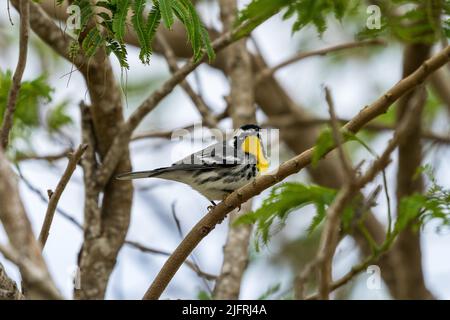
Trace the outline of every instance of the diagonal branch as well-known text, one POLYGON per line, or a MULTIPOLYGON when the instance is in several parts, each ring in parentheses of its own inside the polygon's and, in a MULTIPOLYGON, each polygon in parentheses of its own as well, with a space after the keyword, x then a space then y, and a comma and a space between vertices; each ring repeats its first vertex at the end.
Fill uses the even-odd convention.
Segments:
MULTIPOLYGON (((324 125, 327 124, 331 124, 331 119, 322 118, 300 119, 296 119, 291 117, 283 116, 281 117, 272 117, 268 122, 261 125, 263 127, 287 127, 292 128, 299 127, 306 128, 324 125)), ((442 134, 436 133, 429 130, 421 130, 421 137, 426 140, 433 143, 440 144, 450 144, 450 137, 446 136, 442 134)), ((365 125, 364 129, 376 132, 389 131, 394 131, 396 128, 392 125, 374 121, 369 123, 365 125)), ((341 118, 337 118, 339 125, 347 123, 350 119, 341 118)), ((156 135, 155 133, 155 137, 163 137, 163 135, 156 135)), ((170 135, 166 134, 164 137, 168 136, 170 139, 170 135)), ((153 138, 153 135, 148 136, 153 138)))
POLYGON ((81 157, 87 148, 86 144, 79 146, 73 154, 69 154, 69 161, 65 170, 61 178, 56 187, 55 191, 50 193, 49 201, 46 213, 44 220, 38 239, 41 245, 43 250, 45 246, 53 219, 57 206, 59 200, 77 165, 81 157))
POLYGON ((31 299, 60 298, 57 288, 51 278, 44 260, 41 253, 40 247, 34 236, 32 228, 19 195, 17 180, 7 161, 3 150, 0 147, 0 220, 11 245, 12 249, 5 249, 3 253, 14 262, 29 261, 33 267, 33 271, 40 274, 46 283, 45 286, 50 290, 44 290, 40 284, 37 284, 33 276, 29 272, 27 265, 18 264, 23 280, 24 285, 27 289, 26 297, 31 299), (12 254, 8 254, 11 250, 12 254), (17 260, 14 256, 18 256, 17 260))
MULTIPOLYGON (((227 214, 244 202, 268 188, 281 181, 288 176, 298 172, 310 164, 315 148, 311 148, 282 164, 277 170, 269 174, 258 177, 254 181, 235 191, 219 204, 200 220, 186 236, 171 256, 166 262, 145 294, 143 299, 158 299, 182 263, 205 236, 219 223, 223 221, 227 214)), ((401 80, 382 96, 371 104, 365 107, 349 122, 343 128, 343 129, 356 134, 365 124, 387 111, 390 106, 402 96, 425 81, 428 76, 448 62, 450 59, 450 45, 443 50, 430 59, 424 62, 417 70, 407 77, 401 80)))
POLYGON ((268 67, 263 69, 257 74, 255 82, 258 83, 263 80, 273 75, 280 69, 309 57, 318 56, 324 56, 330 53, 336 52, 349 49, 362 47, 367 46, 374 46, 385 45, 385 42, 379 39, 371 39, 362 41, 345 43, 321 49, 304 52, 300 52, 288 59, 272 67, 268 67))
POLYGON ((0 253, 2 253, 6 259, 8 259, 19 267, 21 271, 21 275, 27 280, 27 288, 29 289, 34 288, 32 289, 40 292, 42 298, 57 300, 62 299, 58 291, 54 286, 49 274, 28 258, 20 255, 17 251, 12 248, 4 246, 0 243, 0 253))
POLYGON ((17 65, 13 77, 11 87, 9 92, 0 135, 0 146, 5 149, 7 148, 9 140, 9 134, 13 124, 13 119, 16 106, 22 78, 25 69, 27 58, 28 45, 29 31, 29 0, 20 0, 20 26, 19 49, 19 56, 17 65))

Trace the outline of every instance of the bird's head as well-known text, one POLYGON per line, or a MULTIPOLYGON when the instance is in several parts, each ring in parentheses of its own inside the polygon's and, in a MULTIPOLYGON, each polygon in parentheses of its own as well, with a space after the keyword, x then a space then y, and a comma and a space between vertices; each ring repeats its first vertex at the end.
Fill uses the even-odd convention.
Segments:
POLYGON ((235 148, 243 152, 247 156, 256 160, 256 165, 259 171, 262 172, 266 171, 268 169, 269 165, 262 142, 260 133, 261 129, 259 126, 252 124, 248 124, 239 128, 234 135, 234 144, 235 148))

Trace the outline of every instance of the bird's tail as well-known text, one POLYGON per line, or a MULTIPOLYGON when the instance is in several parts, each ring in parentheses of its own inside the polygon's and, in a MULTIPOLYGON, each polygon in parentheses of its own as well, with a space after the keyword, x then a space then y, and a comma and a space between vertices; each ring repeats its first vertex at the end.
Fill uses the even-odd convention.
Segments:
POLYGON ((141 171, 131 172, 120 174, 116 176, 116 179, 123 180, 139 179, 144 178, 157 177, 162 174, 171 170, 170 166, 165 168, 160 168, 152 170, 146 171, 141 171))

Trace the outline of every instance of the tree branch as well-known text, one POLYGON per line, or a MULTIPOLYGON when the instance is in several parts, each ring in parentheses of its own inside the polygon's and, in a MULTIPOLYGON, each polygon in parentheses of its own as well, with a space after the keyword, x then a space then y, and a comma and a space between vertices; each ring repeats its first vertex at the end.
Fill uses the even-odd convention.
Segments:
POLYGON ((51 278, 47 271, 34 263, 29 259, 25 256, 21 256, 18 252, 11 248, 4 246, 0 243, 0 253, 2 253, 6 259, 8 259, 19 267, 21 271, 21 275, 26 279, 27 283, 27 289, 39 292, 39 298, 44 299, 48 299, 57 300, 62 299, 51 278))
POLYGON ((20 25, 19 48, 19 53, 18 62, 13 77, 11 87, 9 91, 8 98, 4 115, 0 136, 1 147, 6 150, 9 140, 9 134, 13 124, 13 119, 22 78, 26 66, 28 46, 29 30, 29 0, 20 0, 20 25))
MULTIPOLYGON (((171 252, 153 248, 146 246, 143 245, 135 241, 127 240, 125 242, 126 246, 127 245, 141 251, 141 252, 160 255, 169 256, 171 255, 171 252)), ((203 271, 194 263, 188 260, 185 260, 184 263, 187 266, 197 274, 198 276, 210 281, 218 279, 216 278, 218 277, 214 275, 203 271)))
POLYGON ((331 53, 343 50, 362 47, 369 46, 373 46, 386 45, 385 42, 379 39, 370 39, 372 40, 367 40, 355 42, 351 42, 333 46, 321 49, 304 52, 300 52, 288 59, 272 67, 268 67, 260 70, 256 77, 255 83, 258 83, 262 80, 273 75, 276 71, 289 65, 297 62, 306 58, 316 56, 324 56, 331 53))
POLYGON ((74 151, 71 148, 64 150, 61 152, 53 154, 42 155, 32 154, 20 154, 16 156, 13 160, 15 162, 27 161, 32 160, 41 160, 51 162, 59 160, 67 157, 69 153, 73 152, 74 151))
POLYGON ((43 251, 49 234, 49 232, 53 219, 57 206, 59 200, 77 165, 88 145, 84 144, 79 146, 73 154, 69 154, 69 161, 65 170, 54 192, 52 192, 49 198, 49 202, 44 220, 38 239, 39 243, 40 243, 43 251))
POLYGON ((24 299, 24 298, 22 294, 18 288, 16 282, 13 280, 7 275, 5 270, 2 264, 0 262, 0 300, 20 300, 24 299))
POLYGON ((40 247, 33 234, 33 231, 20 198, 16 177, 12 171, 1 148, 0 150, 0 220, 7 235, 12 248, 11 250, 5 249, 5 255, 14 262, 19 259, 21 261, 24 259, 33 265, 33 272, 38 272, 45 280, 46 286, 52 290, 42 290, 40 284, 36 285, 35 280, 26 265, 18 264, 21 273, 27 290, 26 298, 36 299, 53 298, 51 299, 59 298, 60 296, 51 278, 41 253, 40 247), (16 259, 16 252, 19 257, 16 259))
MULTIPOLYGON (((296 173, 305 167, 310 164, 314 149, 315 148, 311 148, 281 165, 276 171, 269 174, 258 177, 253 182, 248 184, 232 193, 200 220, 186 236, 171 256, 166 262, 145 294, 143 299, 158 299, 180 266, 202 239, 219 223, 225 218, 230 211, 257 194, 281 181, 289 175, 296 173)), ((353 133, 357 132, 367 123, 388 110, 389 106, 398 99, 412 89, 424 82, 429 75, 448 62, 450 58, 450 46, 449 46, 422 64, 422 66, 409 76, 401 80, 382 96, 375 101, 370 105, 365 107, 350 121, 342 128, 353 133)))
MULTIPOLYGON (((304 119, 297 119, 287 116, 281 116, 279 117, 271 117, 268 122, 261 125, 263 127, 275 127, 292 128, 299 127, 307 128, 314 127, 322 125, 331 125, 331 119, 316 118, 304 119)), ((429 142, 440 144, 450 144, 450 137, 445 136, 428 130, 422 130, 421 135, 422 139, 429 140, 429 142)), ((388 131, 394 131, 396 126, 373 121, 364 126, 364 129, 377 132, 388 131)), ((349 119, 337 118, 339 125, 345 124, 350 121, 349 119)))

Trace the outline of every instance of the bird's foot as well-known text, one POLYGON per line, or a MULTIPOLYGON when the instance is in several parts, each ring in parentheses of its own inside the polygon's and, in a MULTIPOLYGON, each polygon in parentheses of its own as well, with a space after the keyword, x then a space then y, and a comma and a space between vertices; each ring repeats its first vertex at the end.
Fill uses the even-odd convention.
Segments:
POLYGON ((214 201, 210 200, 210 201, 212 205, 208 206, 207 209, 209 211, 210 211, 217 205, 214 201))

